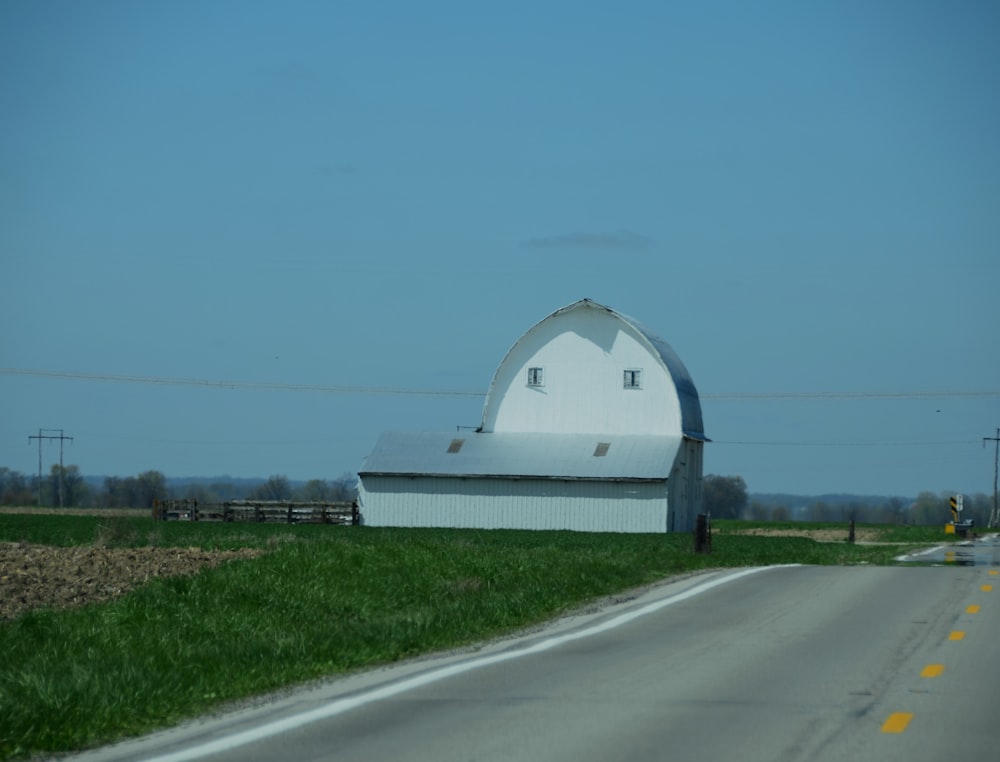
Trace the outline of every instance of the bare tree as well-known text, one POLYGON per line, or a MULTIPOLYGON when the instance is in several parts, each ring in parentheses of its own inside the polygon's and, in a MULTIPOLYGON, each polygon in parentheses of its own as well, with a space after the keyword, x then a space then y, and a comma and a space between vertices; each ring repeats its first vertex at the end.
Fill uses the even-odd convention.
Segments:
POLYGON ((265 483, 254 489, 251 497, 260 500, 278 501, 291 499, 293 491, 287 477, 283 475, 271 475, 265 483))

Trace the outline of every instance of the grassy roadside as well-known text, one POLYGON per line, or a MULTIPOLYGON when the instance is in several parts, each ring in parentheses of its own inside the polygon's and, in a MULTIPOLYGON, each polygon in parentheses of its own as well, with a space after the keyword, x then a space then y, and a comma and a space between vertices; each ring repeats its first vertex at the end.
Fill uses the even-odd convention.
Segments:
POLYGON ((688 535, 616 535, 557 532, 493 531, 230 524, 153 523, 149 518, 0 516, 0 541, 142 547, 266 548, 270 551, 258 559, 237 561, 184 578, 158 579, 115 601, 67 611, 35 611, 0 625, 0 759, 78 749, 158 728, 248 696, 422 653, 467 644, 548 619, 592 599, 682 573, 709 568, 790 563, 827 564, 888 564, 905 547, 816 542, 804 537, 758 537, 733 533, 740 525, 720 522, 711 555, 695 555, 688 535))

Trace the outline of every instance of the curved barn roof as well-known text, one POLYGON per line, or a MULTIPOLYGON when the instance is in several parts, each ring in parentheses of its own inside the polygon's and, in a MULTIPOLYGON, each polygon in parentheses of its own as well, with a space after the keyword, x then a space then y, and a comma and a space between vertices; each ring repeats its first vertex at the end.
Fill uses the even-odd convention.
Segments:
MULTIPOLYGON (((677 394, 681 412, 681 425, 683 436, 700 441, 708 441, 704 431, 699 395, 690 374, 676 353, 666 341, 650 331, 637 321, 606 306, 585 298, 572 303, 555 311, 529 329, 508 351, 498 369, 502 368, 520 342, 538 326, 547 321, 577 309, 596 309, 605 311, 635 331, 648 346, 650 353, 660 361, 672 380, 677 394)), ((484 407, 484 422, 487 415, 494 389, 492 383, 484 407)))
POLYGON ((699 395, 690 374, 672 347, 664 340, 647 329, 641 324, 629 317, 606 308, 636 329, 651 345, 670 374, 675 386, 681 404, 683 434, 694 439, 706 440, 703 423, 699 395))

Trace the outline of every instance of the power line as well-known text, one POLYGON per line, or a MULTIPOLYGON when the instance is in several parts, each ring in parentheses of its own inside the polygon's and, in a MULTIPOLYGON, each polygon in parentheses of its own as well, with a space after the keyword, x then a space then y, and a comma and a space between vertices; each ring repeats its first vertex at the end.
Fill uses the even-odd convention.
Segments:
POLYGON ((99 374, 31 369, 0 368, 0 374, 29 376, 91 381, 156 385, 268 391, 286 391, 346 394, 372 394, 395 395, 483 397, 486 393, 475 391, 421 389, 385 387, 300 384, 217 380, 124 375, 99 374))
POLYGON ((1000 397, 1000 390, 987 390, 969 391, 947 390, 938 391, 841 392, 835 391, 801 392, 728 393, 698 394, 702 399, 725 400, 822 400, 826 399, 863 400, 875 400, 961 398, 979 399, 996 398, 1000 397))
POLYGON ((961 445, 975 444, 974 440, 926 441, 795 441, 761 441, 739 440, 719 440, 713 439, 711 444, 732 445, 771 446, 802 446, 845 447, 877 447, 961 445))
MULTIPOLYGON (((366 394, 482 398, 487 395, 484 391, 336 385, 300 384, 269 382, 257 382, 88 373, 16 368, 0 368, 0 375, 14 375, 101 382, 194 387, 240 390, 304 392, 336 394, 366 394)), ((762 392, 703 393, 698 396, 704 400, 739 401, 797 400, 894 400, 917 399, 987 399, 1000 398, 1000 389, 990 390, 872 391, 762 392)))
POLYGON ((38 479, 38 493, 37 504, 40 508, 42 504, 41 498, 42 490, 42 451, 41 444, 43 440, 49 441, 56 440, 60 442, 60 465, 58 482, 59 490, 59 507, 63 508, 63 445, 66 440, 73 442, 73 437, 64 436, 64 430, 48 429, 39 428, 39 435, 29 435, 29 445, 33 439, 38 439, 38 466, 39 470, 38 479), (59 432, 58 436, 51 434, 44 434, 45 431, 59 432))

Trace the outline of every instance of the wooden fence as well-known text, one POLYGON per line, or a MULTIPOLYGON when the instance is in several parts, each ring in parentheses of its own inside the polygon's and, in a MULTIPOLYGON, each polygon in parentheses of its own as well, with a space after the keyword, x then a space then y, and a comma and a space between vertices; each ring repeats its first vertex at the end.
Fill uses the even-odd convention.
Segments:
POLYGON ((201 504, 193 499, 155 500, 153 508, 153 519, 167 521, 175 520, 190 521, 269 523, 320 523, 324 524, 355 525, 359 523, 358 503, 349 501, 326 502, 316 501, 282 501, 236 500, 210 504, 201 504))

